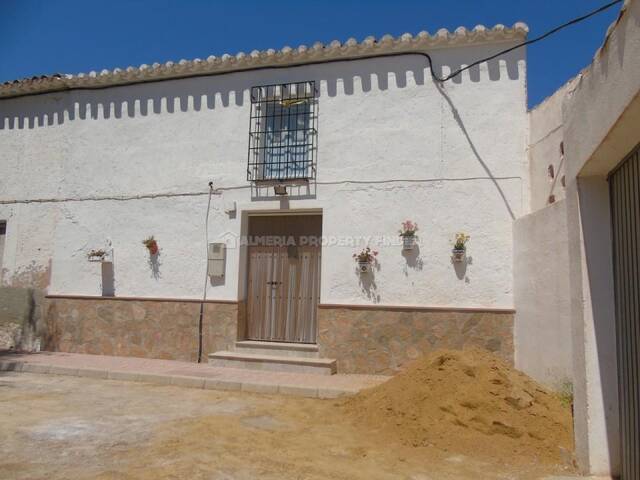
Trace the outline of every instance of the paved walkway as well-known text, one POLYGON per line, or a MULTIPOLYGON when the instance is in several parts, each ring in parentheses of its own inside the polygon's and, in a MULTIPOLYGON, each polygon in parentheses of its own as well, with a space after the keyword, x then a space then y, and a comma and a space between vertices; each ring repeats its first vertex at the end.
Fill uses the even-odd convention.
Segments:
POLYGON ((76 376, 92 378, 143 382, 157 384, 221 390, 238 390, 262 393, 277 393, 317 398, 334 398, 344 395, 354 394, 362 389, 374 386, 388 380, 388 376, 346 374, 326 375, 291 373, 214 367, 204 364, 167 360, 93 355, 55 352, 23 353, 0 352, 0 371, 9 371, 76 376))

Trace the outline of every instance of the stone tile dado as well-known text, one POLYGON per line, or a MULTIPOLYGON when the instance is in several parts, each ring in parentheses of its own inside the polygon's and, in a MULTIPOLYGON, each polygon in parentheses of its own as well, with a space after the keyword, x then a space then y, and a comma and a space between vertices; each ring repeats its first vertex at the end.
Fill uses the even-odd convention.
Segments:
MULTIPOLYGON (((52 351, 193 361, 197 359, 198 338, 199 302, 154 301, 105 299, 47 298, 45 308, 45 317, 47 333, 43 348, 52 351)), ((231 303, 207 303, 204 310, 203 325, 203 354, 226 349, 237 340, 238 305, 231 303)))
POLYGON ((439 311, 380 308, 373 306, 369 308, 331 307, 318 310, 320 356, 337 359, 339 371, 345 373, 393 374, 408 362, 435 349, 444 348, 460 349, 473 346, 492 351, 509 361, 513 362, 513 313, 509 311, 504 312, 460 311, 439 311))
MULTIPOLYGON (((340 373, 393 374, 412 360, 439 348, 460 349, 471 346, 484 348, 497 353, 508 361, 513 361, 513 312, 438 310, 380 308, 372 305, 370 308, 324 307, 318 310, 318 346, 322 357, 336 359, 340 373)), ((199 303, 185 301, 96 299, 48 298, 44 309, 48 334, 42 348, 52 351, 173 360, 192 361, 197 359, 199 303)), ((203 329, 203 358, 213 352, 232 349, 236 340, 243 339, 244 309, 241 303, 207 303, 204 310, 203 329)))

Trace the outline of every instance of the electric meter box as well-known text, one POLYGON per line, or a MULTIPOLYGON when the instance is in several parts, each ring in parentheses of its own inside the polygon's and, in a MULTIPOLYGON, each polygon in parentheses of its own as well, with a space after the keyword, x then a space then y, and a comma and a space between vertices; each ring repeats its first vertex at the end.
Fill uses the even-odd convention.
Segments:
POLYGON ((224 204, 224 211, 226 214, 230 214, 235 213, 237 209, 235 201, 225 201, 224 204))
POLYGON ((208 246, 208 275, 211 277, 224 277, 225 265, 226 245, 223 243, 210 243, 208 246))

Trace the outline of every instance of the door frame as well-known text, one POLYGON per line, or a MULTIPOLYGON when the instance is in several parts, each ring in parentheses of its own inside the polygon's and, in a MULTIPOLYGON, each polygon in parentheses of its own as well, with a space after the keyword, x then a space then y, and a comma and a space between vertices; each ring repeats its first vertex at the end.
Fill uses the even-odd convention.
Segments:
MULTIPOLYGON (((247 305, 248 301, 249 265, 249 261, 248 246, 241 242, 240 247, 239 264, 238 287, 241 311, 238 326, 237 338, 240 340, 248 340, 248 335, 247 329, 248 325, 247 317, 248 313, 247 305)), ((320 216, 324 219, 324 212, 322 208, 303 208, 283 210, 275 208, 269 209, 246 209, 241 212, 241 232, 242 238, 246 238, 249 234, 249 225, 251 217, 278 216, 320 216)), ((322 293, 322 259, 320 269, 319 304, 322 293)), ((316 317, 318 314, 318 307, 316 304, 316 317)), ((316 321, 316 331, 318 326, 316 321)), ((317 331, 316 333, 316 343, 317 341, 317 331)))

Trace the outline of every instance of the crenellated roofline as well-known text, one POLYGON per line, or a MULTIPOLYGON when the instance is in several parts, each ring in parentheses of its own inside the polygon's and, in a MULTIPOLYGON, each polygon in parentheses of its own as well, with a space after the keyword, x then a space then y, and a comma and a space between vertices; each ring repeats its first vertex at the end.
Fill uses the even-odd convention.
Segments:
POLYGON ((209 75, 280 66, 299 66, 325 60, 368 58, 395 52, 416 52, 433 49, 490 43, 496 43, 525 39, 529 30, 526 24, 519 22, 510 27, 499 24, 490 29, 480 25, 471 30, 461 27, 452 32, 442 28, 432 35, 425 31, 413 35, 406 33, 398 37, 385 35, 379 39, 370 36, 359 42, 352 38, 343 43, 335 40, 328 44, 316 43, 310 47, 303 45, 296 48, 285 47, 278 51, 271 49, 260 51, 255 50, 248 54, 241 52, 235 55, 225 54, 219 57, 211 56, 206 59, 182 60, 178 62, 155 63, 151 65, 144 64, 136 67, 75 74, 58 74, 39 76, 0 83, 0 98, 4 98, 75 89, 90 89, 196 76, 209 75))

